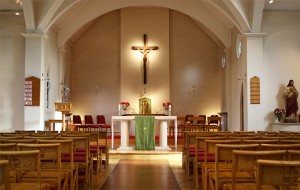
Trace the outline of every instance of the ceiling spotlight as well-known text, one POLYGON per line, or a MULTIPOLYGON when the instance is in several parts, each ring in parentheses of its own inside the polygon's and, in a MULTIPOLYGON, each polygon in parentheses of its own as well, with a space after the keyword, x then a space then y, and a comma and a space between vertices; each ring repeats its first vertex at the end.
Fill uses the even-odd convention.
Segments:
POLYGON ((270 4, 274 2, 273 0, 269 0, 269 2, 270 4))
POLYGON ((19 12, 15 12, 15 15, 19 16, 21 14, 19 12))

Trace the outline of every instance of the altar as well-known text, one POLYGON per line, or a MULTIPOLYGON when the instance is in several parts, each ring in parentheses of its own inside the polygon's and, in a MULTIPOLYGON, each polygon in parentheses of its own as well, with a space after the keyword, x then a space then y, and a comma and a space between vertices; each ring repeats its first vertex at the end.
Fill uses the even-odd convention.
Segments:
MULTIPOLYGON (((121 132, 120 130, 121 138, 121 142, 120 146, 117 150, 134 150, 134 147, 129 145, 129 123, 131 122, 135 122, 135 116, 112 116, 111 121, 112 142, 111 147, 113 150, 114 146, 114 122, 119 121, 121 125, 120 126, 121 132)), ((171 150, 171 149, 168 145, 168 141, 167 137, 168 133, 168 121, 174 121, 175 129, 175 147, 177 150, 177 116, 164 116, 158 115, 160 116, 155 116, 155 121, 159 121, 159 146, 155 146, 155 150, 171 150)))

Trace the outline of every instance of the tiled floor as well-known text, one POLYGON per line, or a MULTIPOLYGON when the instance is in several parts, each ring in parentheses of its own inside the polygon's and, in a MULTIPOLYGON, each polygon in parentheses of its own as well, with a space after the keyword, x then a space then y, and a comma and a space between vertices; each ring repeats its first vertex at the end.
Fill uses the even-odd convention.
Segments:
POLYGON ((120 159, 124 159, 147 160, 168 160, 169 163, 173 171, 175 178, 176 178, 179 185, 182 190, 188 190, 195 189, 195 187, 192 181, 191 180, 187 180, 186 175, 183 169, 182 168, 182 156, 181 151, 173 151, 175 150, 169 151, 123 151, 111 150, 110 153, 110 163, 109 168, 100 172, 98 176, 94 175, 93 176, 93 182, 92 189, 95 190, 99 190, 102 185, 103 185, 105 181, 116 165, 120 160, 120 159))

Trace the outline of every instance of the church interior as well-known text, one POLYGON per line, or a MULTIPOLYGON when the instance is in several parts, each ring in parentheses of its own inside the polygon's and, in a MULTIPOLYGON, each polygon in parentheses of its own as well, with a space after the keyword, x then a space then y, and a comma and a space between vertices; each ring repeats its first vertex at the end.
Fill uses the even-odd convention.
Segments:
MULTIPOLYGON (((0 189, 36 188, 41 189, 169 189, 230 189, 234 187, 246 189, 257 188, 262 184, 257 182, 271 174, 267 172, 259 177, 260 167, 294 167, 300 171, 300 115, 298 111, 298 91, 300 84, 299 66, 300 60, 300 0, 147 0, 49 0, 45 1, 27 0, 0 0, 0 168, 0 189), (235 174, 239 172, 235 165, 240 155, 246 155, 245 151, 251 151, 257 165, 253 168, 242 168, 245 177, 228 178, 218 176, 235 174), (273 163, 274 155, 259 156, 268 150, 274 150, 281 154, 284 161, 273 163), (27 168, 11 163, 12 158, 21 162, 25 153, 27 157, 24 164, 34 166, 27 168), (11 173, 18 170, 27 171, 20 177, 11 173), (230 173, 219 172, 218 167, 226 167, 230 173), (235 180, 243 180, 248 183, 235 184, 235 180)), ((292 181, 287 186, 297 186, 299 182, 292 181)), ((286 178, 285 172, 278 172, 279 177, 286 178)), ((272 181, 273 186, 285 186, 272 181)), ((300 177, 299 172, 294 175, 300 177)))

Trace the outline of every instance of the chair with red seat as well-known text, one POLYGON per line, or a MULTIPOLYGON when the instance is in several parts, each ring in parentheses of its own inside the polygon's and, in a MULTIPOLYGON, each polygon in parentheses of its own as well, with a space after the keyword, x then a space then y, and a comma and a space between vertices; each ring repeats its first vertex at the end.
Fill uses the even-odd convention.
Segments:
POLYGON ((106 125, 105 116, 103 115, 97 115, 97 125, 99 125, 101 129, 101 132, 104 128, 105 129, 107 133, 108 129, 111 133, 111 125, 107 124, 106 125))
POLYGON ((89 128, 88 127, 82 124, 81 116, 79 115, 73 115, 73 123, 76 127, 79 132, 81 128, 83 131, 85 131, 89 128))
POLYGON ((92 131, 93 128, 93 131, 99 131, 100 129, 100 125, 97 124, 96 126, 93 121, 92 115, 86 115, 84 116, 85 122, 85 124, 89 131, 92 131))

